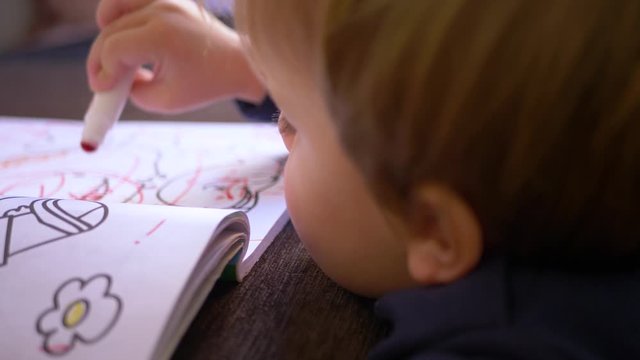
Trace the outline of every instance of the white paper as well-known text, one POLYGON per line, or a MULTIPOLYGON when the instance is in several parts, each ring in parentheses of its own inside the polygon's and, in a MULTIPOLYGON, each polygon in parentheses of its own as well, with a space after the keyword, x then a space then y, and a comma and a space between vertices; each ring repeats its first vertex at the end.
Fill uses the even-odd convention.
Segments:
POLYGON ((275 124, 158 122, 121 122, 108 134, 104 143, 95 153, 85 153, 79 146, 83 123, 77 121, 41 120, 0 117, 0 196, 10 195, 89 200, 110 203, 119 202, 236 209, 246 211, 250 219, 252 243, 244 258, 249 257, 286 209, 284 197, 282 172, 287 154, 275 124))
POLYGON ((0 198, 0 226, 7 232, 0 267, 0 358, 5 359, 49 359, 62 356, 67 359, 146 359, 150 357, 178 298, 200 256, 219 223, 230 212, 224 210, 99 203, 73 200, 47 200, 28 198, 0 198), (30 241, 25 243, 20 235, 26 233, 30 241))

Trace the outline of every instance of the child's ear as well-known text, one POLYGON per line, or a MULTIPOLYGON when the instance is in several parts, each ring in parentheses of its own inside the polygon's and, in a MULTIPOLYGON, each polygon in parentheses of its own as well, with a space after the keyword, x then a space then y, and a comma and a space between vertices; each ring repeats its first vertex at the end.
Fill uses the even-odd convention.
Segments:
POLYGON ((416 282, 423 284, 439 284, 448 283, 458 279, 464 275, 477 265, 481 256, 483 247, 481 229, 475 213, 458 194, 441 185, 425 184, 415 192, 407 223, 408 227, 407 260, 409 273, 416 282))

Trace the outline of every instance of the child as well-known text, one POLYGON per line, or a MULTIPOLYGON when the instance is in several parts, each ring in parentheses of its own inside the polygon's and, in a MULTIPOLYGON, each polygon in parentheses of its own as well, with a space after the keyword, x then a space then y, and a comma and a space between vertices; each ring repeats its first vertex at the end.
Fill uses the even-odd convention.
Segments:
POLYGON ((293 223, 314 260, 331 278, 356 293, 380 297, 378 313, 393 322, 393 332, 371 353, 373 358, 482 359, 627 359, 640 357, 640 285, 640 223, 634 218, 640 211, 640 121, 636 120, 640 109, 640 7, 636 1, 502 0, 399 1, 389 0, 240 0, 236 7, 241 39, 211 19, 196 22, 197 14, 179 1, 105 0, 97 18, 104 29, 89 57, 89 76, 94 89, 107 88, 125 69, 150 62, 156 65, 156 77, 141 72, 133 92, 134 101, 152 108, 172 110, 210 94, 213 99, 227 93, 257 102, 268 92, 283 111, 278 124, 290 153, 285 172, 287 202, 293 223), (201 84, 196 76, 193 94, 172 83, 202 71, 210 61, 240 68, 234 75, 217 69, 221 84, 201 84), (162 43, 133 46, 157 33, 150 24, 167 17, 162 43), (214 38, 203 53, 174 54, 175 49, 193 41, 194 50, 206 43, 207 27, 214 38), (169 36, 189 33, 195 39, 177 41, 169 36), (153 96, 146 93, 166 81, 167 87, 153 96), (252 65, 242 60, 241 42, 252 65), (197 22, 201 32, 185 31, 197 22), (261 81, 252 76, 251 65, 261 81))

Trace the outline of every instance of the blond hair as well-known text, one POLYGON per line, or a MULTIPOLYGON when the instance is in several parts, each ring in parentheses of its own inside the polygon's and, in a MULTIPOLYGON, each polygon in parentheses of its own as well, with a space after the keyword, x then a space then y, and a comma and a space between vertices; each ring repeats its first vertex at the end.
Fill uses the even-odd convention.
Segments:
POLYGON ((536 0, 421 0, 411 1, 377 0, 276 1, 244 0, 238 5, 240 29, 249 34, 251 54, 264 66, 261 71, 298 71, 322 89, 346 151, 360 169, 383 206, 407 218, 413 210, 413 192, 426 182, 442 183, 459 193, 476 212, 482 225, 486 244, 529 259, 562 263, 569 259, 588 265, 621 264, 620 258, 637 257, 640 252, 640 190, 640 73, 640 3, 632 0, 536 0))

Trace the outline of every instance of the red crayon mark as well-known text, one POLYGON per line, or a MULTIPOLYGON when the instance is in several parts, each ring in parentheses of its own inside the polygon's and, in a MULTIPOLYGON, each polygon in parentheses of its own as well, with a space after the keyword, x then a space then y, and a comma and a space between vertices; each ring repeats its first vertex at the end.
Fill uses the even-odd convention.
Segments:
POLYGON ((151 236, 154 232, 158 230, 159 227, 163 225, 166 220, 167 219, 163 219, 150 230, 146 233, 147 238, 148 237, 151 236))
POLYGON ((62 189, 65 183, 65 174, 53 174, 46 174, 42 175, 36 174, 30 180, 29 175, 21 175, 19 180, 5 187, 0 189, 0 195, 3 195, 12 190, 20 187, 41 181, 37 176, 41 176, 43 179, 47 178, 58 177, 58 183, 56 187, 48 193, 45 193, 45 184, 39 184, 40 192, 40 197, 47 197, 52 196, 62 189))
POLYGON ((67 352, 71 349, 71 346, 66 344, 54 344, 49 346, 43 347, 42 346, 41 351, 51 354, 63 354, 67 352))
POLYGON ((107 190, 105 190, 109 187, 105 184, 99 184, 86 193, 80 196, 76 196, 72 195, 75 199, 83 200, 96 201, 100 201, 104 197, 107 192, 107 190))
POLYGON ((239 189, 239 194, 238 194, 240 198, 246 196, 249 185, 249 177, 236 177, 226 176, 220 179, 222 184, 223 183, 226 185, 221 185, 219 189, 222 191, 222 194, 217 195, 215 199, 218 201, 229 200, 234 200, 233 189, 239 189))
POLYGON ((34 155, 26 155, 20 156, 10 159, 0 161, 0 169, 5 169, 13 167, 23 166, 24 164, 38 162, 46 162, 56 158, 64 157, 70 152, 67 150, 62 150, 50 153, 34 155))
MULTIPOLYGON (((145 237, 149 237, 151 236, 165 223, 166 219, 163 219, 146 233, 145 236, 145 237)), ((139 245, 141 241, 140 240, 136 240, 134 243, 137 245, 138 243, 139 245)))
POLYGON ((200 164, 199 163, 192 177, 188 180, 185 188, 184 189, 173 201, 169 202, 170 205, 176 205, 185 196, 191 191, 196 184, 201 174, 202 170, 202 168, 200 164))
MULTIPOLYGON (((110 190, 109 188, 109 193, 112 193, 124 184, 131 183, 135 183, 131 178, 131 176, 137 169, 140 163, 140 161, 139 157, 135 157, 132 166, 124 176, 120 177, 118 183, 116 183, 110 190)), ((142 198, 143 196, 141 191, 142 187, 140 186, 138 190, 138 194, 140 198, 140 202, 142 202, 142 198)))
MULTIPOLYGON (((83 194, 77 194, 69 193, 69 197, 74 199, 98 201, 109 195, 113 194, 116 190, 124 185, 127 185, 134 188, 135 194, 138 198, 137 203, 142 203, 144 196, 142 191, 143 187, 141 184, 131 179, 131 175, 136 171, 139 165, 140 161, 138 157, 134 158, 132 166, 125 175, 108 174, 96 172, 84 174, 86 175, 99 176, 103 176, 111 179, 115 184, 111 185, 111 181, 103 181, 87 192, 83 194)), ((133 199, 130 199, 125 202, 128 202, 133 199)))
POLYGON ((84 141, 80 143, 82 149, 86 152, 94 152, 97 148, 97 146, 91 143, 85 142, 84 141))

